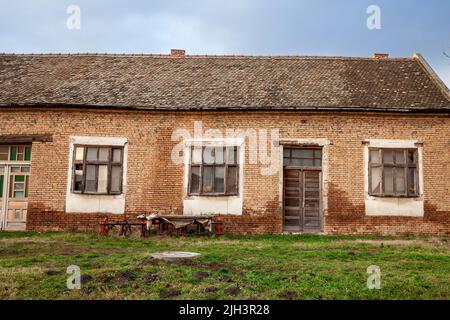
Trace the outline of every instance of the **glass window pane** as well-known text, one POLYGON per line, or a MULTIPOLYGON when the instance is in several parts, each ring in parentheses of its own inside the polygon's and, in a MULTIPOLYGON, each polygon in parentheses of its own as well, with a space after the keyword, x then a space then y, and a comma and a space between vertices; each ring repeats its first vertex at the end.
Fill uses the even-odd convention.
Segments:
POLYGON ((214 159, 215 157, 215 163, 218 164, 224 164, 224 148, 222 147, 215 147, 214 150, 214 155, 215 153, 214 159))
POLYGON ((18 166, 14 167, 11 167, 11 172, 20 172, 21 170, 22 169, 18 166))
POLYGON ((192 166, 191 169, 190 191, 192 193, 199 193, 200 191, 200 167, 198 166, 192 166))
POLYGON ((372 168, 371 169, 371 192, 374 194, 380 194, 381 192, 381 174, 382 172, 381 167, 374 167, 372 168))
POLYGON ((214 192, 221 193, 225 192, 224 191, 224 175, 225 175, 224 171, 224 167, 215 167, 215 171, 214 192))
POLYGON ((14 194, 14 198, 24 198, 24 191, 15 191, 14 194))
POLYGON ((238 181, 237 177, 238 171, 238 167, 228 167, 227 176, 227 190, 226 190, 228 194, 233 194, 237 193, 238 187, 238 181))
POLYGON ((107 181, 108 175, 108 166, 106 165, 99 165, 98 168, 98 183, 97 192, 100 193, 107 193, 107 185, 108 179, 107 181))
POLYGON ((384 170, 384 193, 390 195, 392 195, 394 192, 394 187, 393 180, 394 182, 393 171, 394 173, 393 168, 385 167, 384 170))
POLYGON ((318 150, 314 150, 314 157, 317 158, 321 158, 322 156, 322 150, 320 149, 316 149, 318 150))
POLYGON ((17 147, 13 146, 12 146, 10 150, 10 158, 9 160, 15 161, 17 158, 17 147))
POLYGON ((202 162, 202 148, 200 147, 194 147, 192 150, 192 163, 197 164, 201 164, 202 162))
POLYGON ((24 159, 24 147, 22 146, 18 146, 17 149, 17 161, 23 161, 24 159))
POLYGON ((399 194, 404 194, 406 189, 405 188, 404 173, 404 169, 402 168, 396 168, 396 173, 395 177, 396 181, 396 193, 399 194))
POLYGON ((300 159, 301 166, 310 166, 310 167, 314 166, 314 160, 312 159, 300 159))
POLYGON ((25 183, 25 195, 26 199, 28 197, 29 181, 29 176, 26 176, 25 183))
POLYGON ((95 182, 96 174, 96 165, 87 165, 86 168, 86 191, 89 192, 96 192, 96 180, 95 182))
POLYGON ((288 148, 284 148, 283 151, 284 158, 285 157, 290 157, 290 150, 292 150, 288 148))
POLYGON ((31 159, 31 147, 25 147, 25 161, 30 161, 31 159))
MULTIPOLYGON (((5 145, 0 145, 0 155, 4 155, 4 154, 8 155, 9 151, 9 146, 5 145)), ((7 160, 7 158, 5 159, 0 159, 3 160, 7 160)))
POLYGON ((121 149, 116 148, 114 149, 113 150, 113 162, 121 162, 121 149))
POLYGON ((314 150, 312 149, 292 149, 292 157, 297 158, 313 158, 314 156, 314 150))
POLYGON ((284 158, 283 161, 283 165, 286 166, 290 165, 290 159, 288 158, 284 158))
POLYGON ((3 192, 4 180, 4 175, 0 175, 0 198, 4 197, 3 196, 3 192))
POLYGON ((371 150, 370 153, 370 162, 373 163, 380 163, 381 158, 380 157, 380 151, 378 150, 371 150))
POLYGON ((384 150, 383 153, 384 156, 383 163, 393 163, 393 151, 388 150, 384 150))
POLYGON ((111 149, 107 148, 99 148, 99 161, 109 161, 109 150, 111 149))
POLYGON ((82 191, 82 174, 78 174, 77 175, 78 171, 75 176, 74 191, 82 191))
POLYGON ((407 180, 408 188, 408 194, 413 195, 417 195, 417 189, 416 184, 417 186, 416 179, 416 172, 415 168, 408 168, 408 178, 407 176, 408 182, 407 180))
POLYGON ((303 159, 292 158, 290 161, 290 164, 288 165, 295 166, 301 166, 303 162, 302 161, 303 159))
POLYGON ((97 154, 98 148, 92 147, 88 147, 87 150, 87 161, 96 161, 97 159, 97 154))
POLYGON ((396 151, 395 153, 395 157, 396 159, 395 160, 396 164, 404 164, 405 162, 404 151, 396 151))
POLYGON ((25 176, 21 175, 16 175, 14 181, 17 182, 21 182, 25 181, 25 176))
POLYGON ((214 147, 207 146, 209 147, 205 147, 203 153, 203 163, 206 164, 213 164, 214 162, 214 158, 213 153, 214 147))
POLYGON ((121 166, 112 166, 111 169, 111 192, 116 192, 114 193, 121 192, 121 181, 122 171, 121 166))
POLYGON ((314 162, 314 166, 319 167, 321 166, 321 161, 322 163, 321 159, 315 159, 314 162))
POLYGON ((21 183, 15 183, 14 186, 14 190, 19 191, 23 191, 25 186, 24 182, 19 182, 21 183))
POLYGON ((416 163, 416 157, 417 159, 416 155, 415 157, 416 153, 414 150, 409 150, 408 153, 408 163, 416 163))
POLYGON ((212 187, 213 177, 213 167, 204 166, 203 169, 203 192, 211 192, 213 191, 212 187))
POLYGON ((226 160, 227 164, 236 164, 238 161, 237 147, 232 147, 228 146, 226 149, 227 158, 226 160))
POLYGON ((75 160, 78 161, 83 161, 84 153, 84 147, 77 147, 76 149, 75 160))
POLYGON ((28 166, 23 166, 25 167, 21 167, 21 172, 30 172, 30 167, 28 166))

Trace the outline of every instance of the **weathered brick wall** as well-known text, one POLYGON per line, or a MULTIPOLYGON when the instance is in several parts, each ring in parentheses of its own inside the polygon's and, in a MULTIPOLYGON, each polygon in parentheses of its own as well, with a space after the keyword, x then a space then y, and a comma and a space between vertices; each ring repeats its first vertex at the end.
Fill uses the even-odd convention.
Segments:
MULTIPOLYGON (((176 112, 168 113, 137 111, 66 110, 0 109, 0 134, 53 134, 53 143, 33 143, 28 222, 26 227, 30 230, 92 230, 98 228, 98 223, 106 214, 65 214, 65 203, 69 150, 69 136, 79 135, 90 136, 123 136, 128 138, 128 185, 126 193, 126 213, 131 216, 150 211, 181 213, 183 208, 183 166, 171 162, 172 147, 179 142, 170 140, 174 129, 185 128, 192 133, 195 121, 202 121, 203 129, 216 128, 225 133, 226 128, 280 129, 281 138, 326 138, 330 140, 328 166, 328 209, 325 213, 324 231, 328 233, 353 234, 450 234, 450 115, 432 115, 329 113, 237 112, 232 114, 215 112, 176 112), (424 218, 410 217, 367 217, 364 213, 364 164, 362 143, 363 139, 417 139, 423 142, 425 214, 424 218)), ((282 214, 279 204, 279 175, 265 176, 260 173, 260 165, 246 162, 244 169, 244 212, 242 216, 221 216, 217 219, 225 220, 225 231, 240 233, 278 233, 282 231, 282 214)))

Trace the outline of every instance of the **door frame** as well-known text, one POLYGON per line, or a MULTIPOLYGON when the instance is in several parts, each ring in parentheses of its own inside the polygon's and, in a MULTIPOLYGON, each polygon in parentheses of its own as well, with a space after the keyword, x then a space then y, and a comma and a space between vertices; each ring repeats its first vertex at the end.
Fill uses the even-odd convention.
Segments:
MULTIPOLYGON (((282 228, 284 232, 295 232, 316 233, 320 233, 324 230, 323 195, 324 184, 323 182, 324 160, 324 146, 316 145, 282 145, 281 152, 281 199, 282 221, 282 228), (294 230, 285 230, 285 179, 284 170, 286 169, 300 170, 301 172, 308 171, 319 171, 319 228, 316 230, 312 230, 304 229, 304 212, 302 209, 302 220, 301 218, 302 225, 300 225, 298 231, 294 230), (289 149, 318 149, 322 150, 322 155, 321 159, 322 165, 319 167, 293 166, 284 166, 284 148, 289 149)), ((302 175, 302 179, 304 178, 302 175)))
MULTIPOLYGON (((7 230, 8 220, 8 211, 9 195, 10 183, 11 171, 11 167, 20 166, 26 166, 30 168, 28 175, 30 178, 31 174, 31 163, 22 161, 1 161, 0 165, 4 167, 4 172, 3 174, 4 176, 2 206, 0 212, 1 220, 0 226, 0 230, 7 230)), ((24 222, 26 230, 27 221, 26 218, 24 222)), ((27 207, 28 205, 28 198, 27 200, 27 207)))

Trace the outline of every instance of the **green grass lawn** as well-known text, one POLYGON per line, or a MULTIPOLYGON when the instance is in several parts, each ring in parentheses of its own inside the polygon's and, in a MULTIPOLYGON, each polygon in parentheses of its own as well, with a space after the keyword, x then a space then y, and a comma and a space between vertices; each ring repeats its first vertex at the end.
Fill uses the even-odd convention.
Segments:
POLYGON ((0 299, 450 299, 450 240, 443 238, 400 239, 323 236, 309 235, 261 236, 224 236, 220 238, 198 237, 170 237, 126 238, 111 236, 102 238, 96 234, 82 233, 4 233, 0 234, 0 299), (193 259, 166 261, 152 259, 149 253, 169 250, 198 252, 202 255, 193 259), (81 290, 69 290, 66 286, 68 265, 79 265, 82 275, 81 290), (366 283, 368 276, 366 270, 371 264, 381 267, 381 289, 368 290, 366 283))

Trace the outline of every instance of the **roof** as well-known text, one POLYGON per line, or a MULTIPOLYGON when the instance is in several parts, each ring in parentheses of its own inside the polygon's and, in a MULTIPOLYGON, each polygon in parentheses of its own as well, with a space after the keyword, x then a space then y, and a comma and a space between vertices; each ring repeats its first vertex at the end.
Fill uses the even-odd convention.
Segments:
POLYGON ((420 56, 409 58, 377 58, 275 56, 191 56, 145 55, 82 54, 0 54, 0 106, 62 106, 147 109, 156 110, 225 110, 233 109, 270 110, 338 110, 407 111, 450 111, 450 96, 447 88, 420 56))

